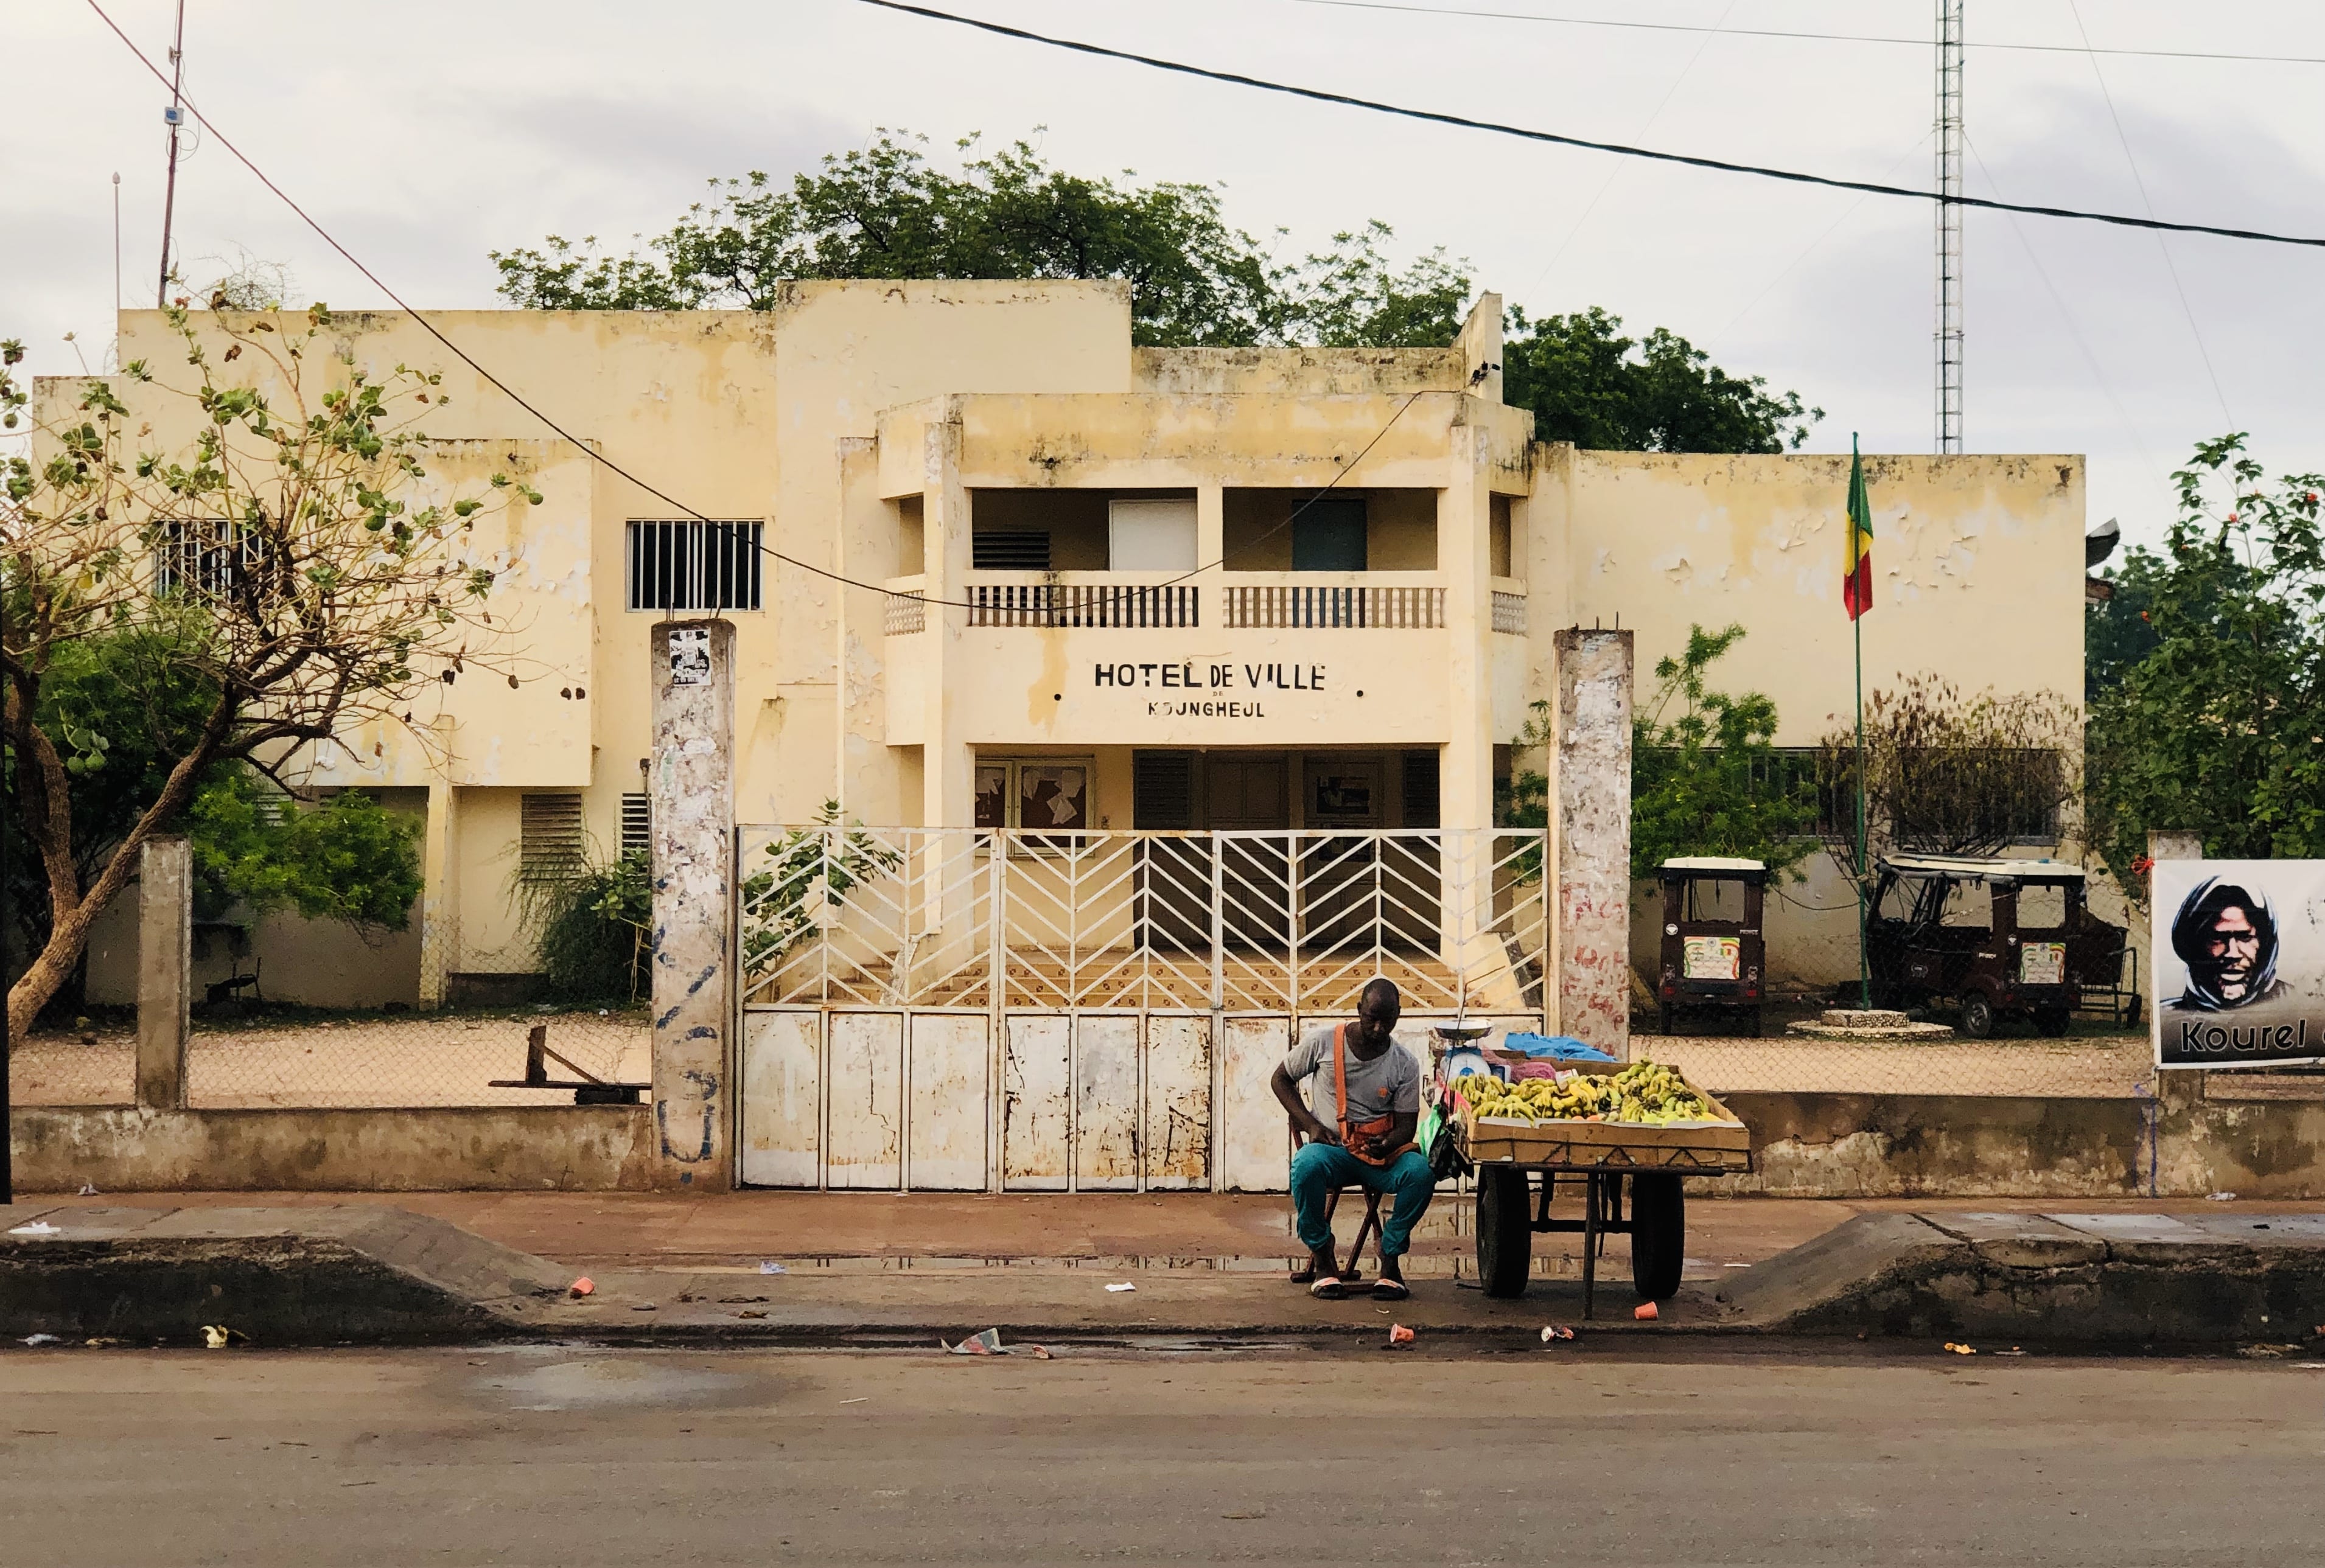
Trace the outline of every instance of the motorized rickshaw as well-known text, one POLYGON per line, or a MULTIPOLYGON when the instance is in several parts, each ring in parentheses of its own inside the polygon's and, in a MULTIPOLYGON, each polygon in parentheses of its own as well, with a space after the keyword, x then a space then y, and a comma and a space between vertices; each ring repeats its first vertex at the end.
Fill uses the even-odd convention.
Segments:
POLYGON ((1715 1007, 1738 1013, 1736 1032, 1755 1038, 1760 1034, 1765 953, 1762 916, 1767 870, 1764 862, 1739 857, 1698 856, 1666 859, 1658 871, 1663 890, 1662 942, 1656 992, 1659 1033, 1673 1034, 1675 1015, 1680 1008, 1715 1007))
POLYGON ((1961 1034, 1986 1038, 2002 1016, 2025 1016, 2044 1036, 2063 1036, 2085 983, 2106 984, 2107 964, 2120 965, 2126 932, 2092 916, 2085 906, 2085 873, 2080 868, 2048 860, 1899 854, 1880 858, 1866 934, 1875 1005, 1899 1009, 1949 1000, 1959 1009, 1961 1034))

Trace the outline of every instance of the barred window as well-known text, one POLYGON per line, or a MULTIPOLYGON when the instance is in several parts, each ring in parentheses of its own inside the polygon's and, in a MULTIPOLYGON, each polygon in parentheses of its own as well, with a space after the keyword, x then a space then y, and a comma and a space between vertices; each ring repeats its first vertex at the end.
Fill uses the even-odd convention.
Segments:
POLYGON ((255 530, 236 520, 212 518, 167 521, 155 547, 155 587, 158 595, 181 594, 191 597, 216 598, 229 595, 258 560, 264 541, 255 530))
POLYGON ((574 879, 587 868, 587 854, 581 797, 579 793, 525 793, 521 798, 519 877, 526 882, 552 882, 574 879))
POLYGON ((689 610, 756 610, 762 607, 763 522, 741 521, 631 521, 627 524, 627 608, 635 611, 689 610))
POLYGON ((620 847, 623 853, 627 854, 635 851, 651 853, 652 842, 652 815, 650 796, 643 793, 625 793, 621 798, 620 847))

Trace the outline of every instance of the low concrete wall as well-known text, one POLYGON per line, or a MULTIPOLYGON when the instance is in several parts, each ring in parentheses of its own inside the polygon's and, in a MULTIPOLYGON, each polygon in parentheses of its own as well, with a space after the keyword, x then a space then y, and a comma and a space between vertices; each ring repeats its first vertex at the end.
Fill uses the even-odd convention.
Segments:
POLYGON ((88 1184, 105 1193, 202 1191, 644 1190, 653 1184, 653 1142, 645 1106, 509 1108, 152 1111, 110 1107, 24 1107, 13 1110, 10 1123, 16 1185, 23 1193, 74 1192, 88 1184))
MULTIPOLYGON (((2154 1194, 2193 1197, 2228 1190, 2246 1198, 2325 1198, 2325 1101, 2223 1102, 2168 1083, 2151 1128, 2149 1102, 2122 1099, 1737 1093, 1724 1098, 1753 1130, 1755 1174, 1695 1184, 1702 1192, 1802 1197, 2131 1197, 2154 1194)), ((647 1107, 155 1111, 108 1107, 24 1107, 10 1119, 18 1187, 25 1193, 199 1191, 653 1190, 659 1177, 647 1107)))
POLYGON ((2244 1198, 2309 1199, 2325 1196, 2325 1101, 2238 1102, 2206 1099, 2203 1084, 2166 1079, 2161 1102, 2121 1098, 1874 1095, 1737 1093, 1723 1099, 1752 1130, 1756 1169, 1752 1176, 1699 1184, 1704 1190, 1765 1195, 1829 1197, 2009 1197, 2200 1196, 2230 1191, 2244 1198))

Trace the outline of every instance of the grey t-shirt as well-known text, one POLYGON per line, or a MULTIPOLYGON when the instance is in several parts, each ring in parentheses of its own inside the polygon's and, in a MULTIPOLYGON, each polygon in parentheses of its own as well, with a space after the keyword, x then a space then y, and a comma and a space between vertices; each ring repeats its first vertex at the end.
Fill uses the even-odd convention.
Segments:
MULTIPOLYGON (((1420 1111, 1420 1070, 1412 1055, 1393 1040, 1385 1053, 1366 1061, 1352 1047, 1345 1048, 1348 1116, 1353 1121, 1369 1121, 1394 1112, 1420 1111)), ((1316 1118, 1337 1130, 1340 1125, 1337 1084, 1333 1066, 1335 1026, 1322 1026, 1305 1032, 1284 1060, 1285 1074, 1295 1082, 1310 1077, 1309 1103, 1316 1118)))

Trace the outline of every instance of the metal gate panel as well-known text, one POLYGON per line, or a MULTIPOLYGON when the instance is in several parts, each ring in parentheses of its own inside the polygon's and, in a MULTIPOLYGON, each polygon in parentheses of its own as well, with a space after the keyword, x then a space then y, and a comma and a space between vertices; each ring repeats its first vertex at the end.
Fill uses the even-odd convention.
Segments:
POLYGON ((834 1189, 898 1189, 902 1185, 904 1016, 902 1012, 831 1010, 829 1025, 826 1185, 834 1189))
POLYGON ((1151 1014, 1145 1019, 1146 1051, 1142 1149, 1145 1184, 1150 1190, 1202 1189, 1209 1185, 1211 1161, 1211 1019, 1204 1015, 1151 1014))
POLYGON ((1076 1117, 1073 1130, 1075 1185, 1081 1191, 1135 1190, 1139 1183, 1139 1139, 1141 1021, 1139 1015, 1081 1013, 1073 1018, 1073 1041, 1076 1117))
POLYGON ((1282 1015, 1227 1017, 1222 1022, 1220 1093, 1214 1185, 1220 1191, 1279 1192, 1288 1190, 1289 1161, 1287 1119, 1269 1087, 1273 1073, 1291 1049, 1292 1020, 1282 1015))
POLYGON ((1070 1019, 1062 1014, 1010 1014, 1005 1019, 1003 1065, 1003 1185, 1005 1190, 1061 1191, 1069 1188, 1071 1078, 1070 1019))
POLYGON ((912 1190, 948 1191, 984 1190, 987 1181, 986 1149, 989 1084, 989 1016, 982 1013, 915 1012, 910 1016, 910 1104, 906 1185, 912 1190))
POLYGON ((813 1188, 819 1185, 820 1135, 822 1119, 820 1058, 822 1014, 814 1010, 746 1012, 743 1029, 741 1181, 755 1185, 813 1188))

